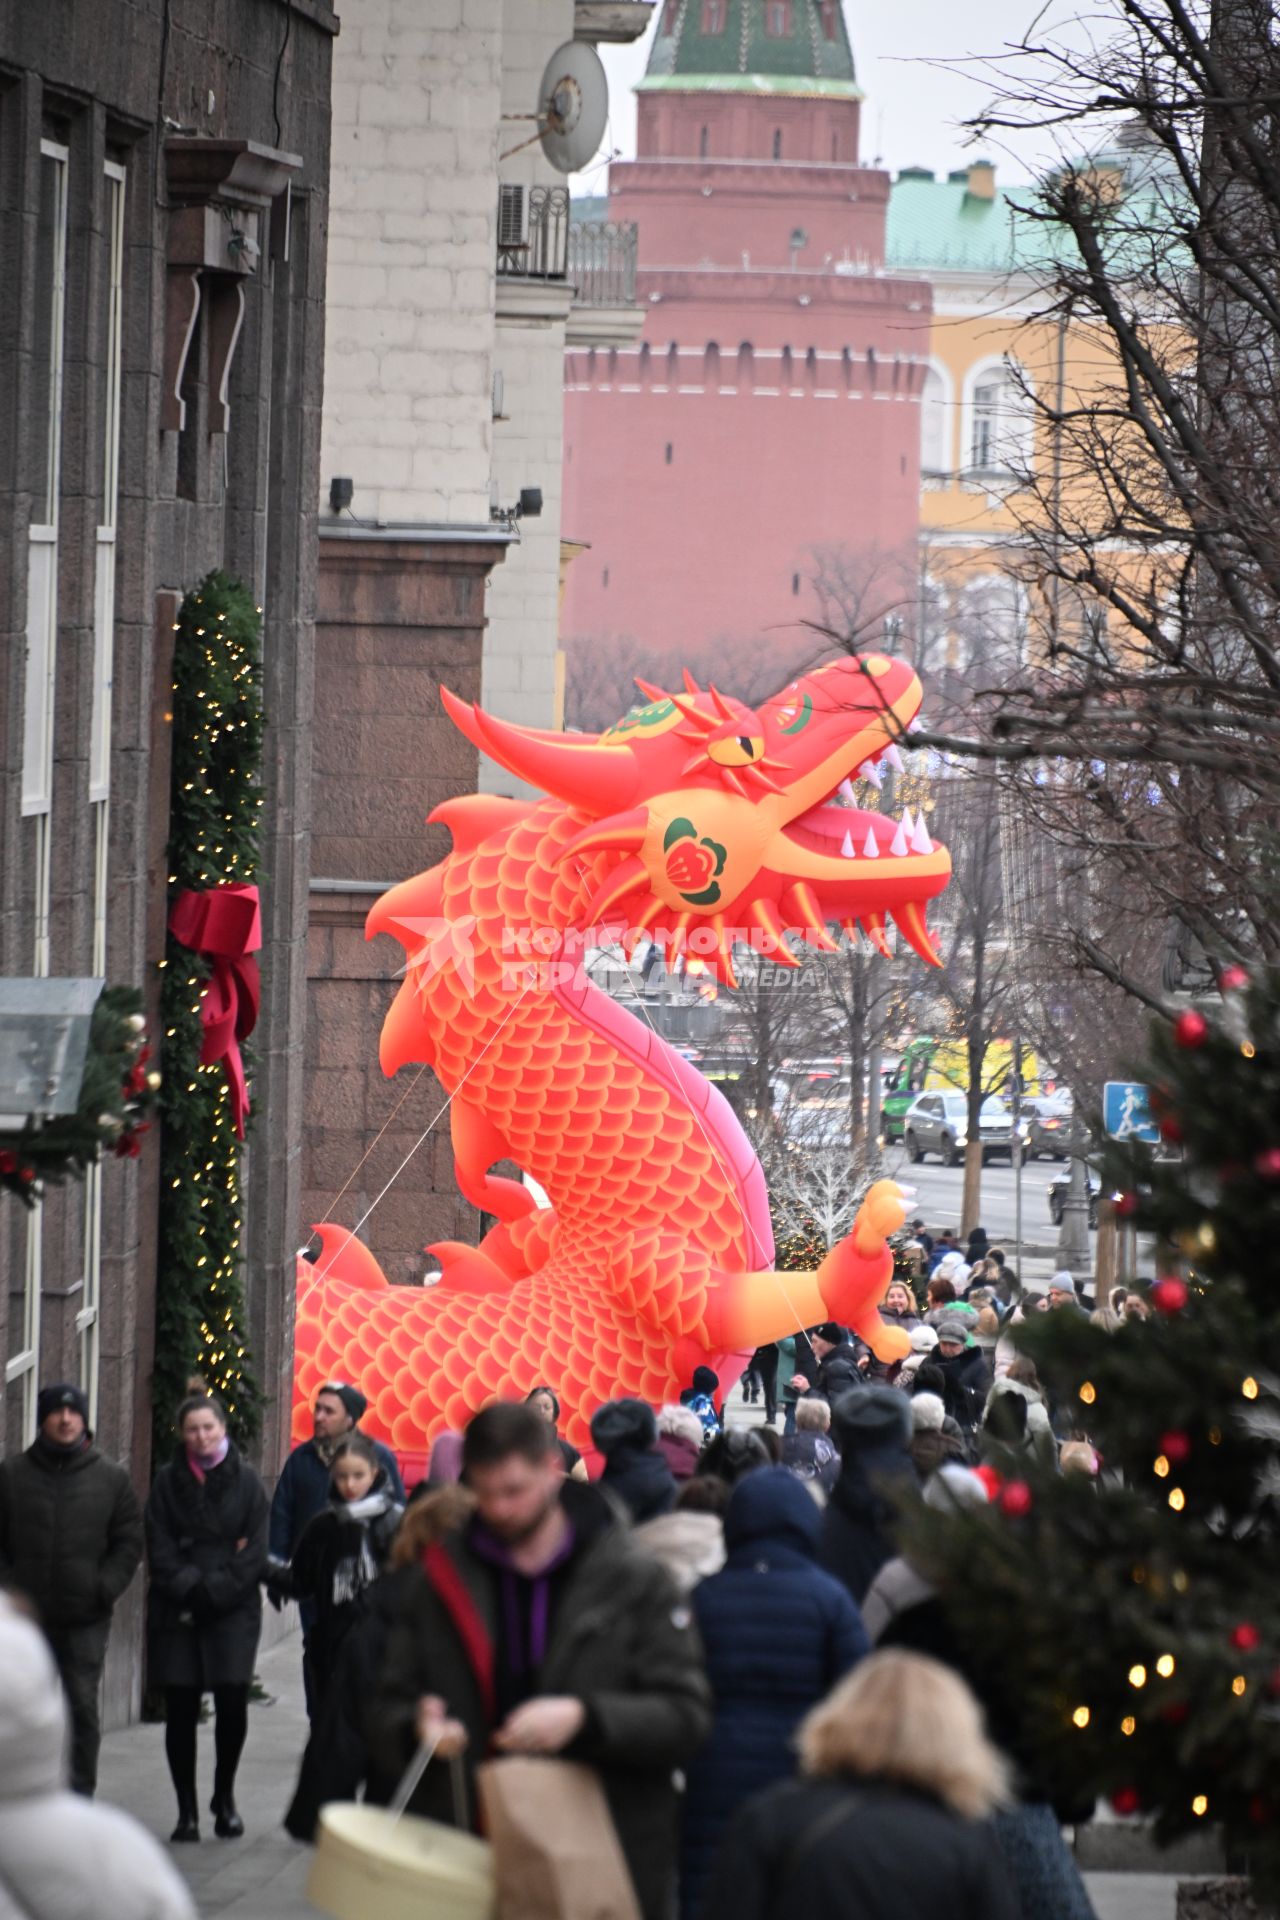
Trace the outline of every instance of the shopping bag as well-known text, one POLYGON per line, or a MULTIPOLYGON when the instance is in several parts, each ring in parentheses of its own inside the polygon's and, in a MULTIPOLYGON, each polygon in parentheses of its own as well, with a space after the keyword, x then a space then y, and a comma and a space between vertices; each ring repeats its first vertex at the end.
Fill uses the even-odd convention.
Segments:
MULTIPOLYGON (((488 1843, 457 1827, 405 1813, 405 1809, 434 1751, 434 1742, 421 1746, 388 1808, 337 1802, 321 1809, 316 1852, 307 1887, 308 1899, 322 1911, 340 1920, 419 1920, 428 1913, 432 1920, 495 1920, 495 1880, 492 1850, 488 1843)), ((466 1817, 458 1767, 453 1768, 454 1809, 460 1819, 466 1817)))
POLYGON ((591 1768, 551 1758, 514 1756, 483 1764, 477 1772, 484 1826, 493 1848, 498 1920, 642 1920, 634 1888, 599 1777, 591 1768))

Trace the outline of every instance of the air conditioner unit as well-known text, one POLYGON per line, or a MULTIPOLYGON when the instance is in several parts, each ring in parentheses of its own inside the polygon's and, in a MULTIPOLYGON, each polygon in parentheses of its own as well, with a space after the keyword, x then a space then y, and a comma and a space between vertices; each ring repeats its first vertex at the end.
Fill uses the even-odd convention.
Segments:
POLYGON ((499 249, 508 250, 527 248, 529 241, 529 210, 527 189, 521 184, 501 184, 499 190, 497 245, 499 249))

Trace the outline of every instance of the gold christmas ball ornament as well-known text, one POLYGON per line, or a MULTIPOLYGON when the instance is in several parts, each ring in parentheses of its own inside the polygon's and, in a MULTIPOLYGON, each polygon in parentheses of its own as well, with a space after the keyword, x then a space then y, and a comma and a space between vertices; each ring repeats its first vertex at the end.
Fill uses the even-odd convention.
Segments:
POLYGON ((146 1081, 147 1087, 153 1092, 158 1091, 162 1084, 162 1075, 157 1071, 152 1071, 147 1074, 146 1081))

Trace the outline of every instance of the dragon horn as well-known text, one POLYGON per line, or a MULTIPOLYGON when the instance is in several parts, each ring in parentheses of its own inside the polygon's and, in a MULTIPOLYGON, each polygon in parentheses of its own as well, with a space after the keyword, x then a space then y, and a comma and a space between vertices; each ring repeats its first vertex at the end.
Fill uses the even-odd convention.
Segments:
POLYGON ((639 676, 633 676, 634 683, 639 691, 652 701, 665 701, 669 697, 664 689, 649 681, 639 676))
POLYGON ((774 903, 770 900, 758 898, 752 901, 748 909, 748 918, 773 944, 771 949, 762 949, 764 956, 782 966, 794 969, 800 966, 801 962, 788 948, 785 941, 785 926, 774 903))
POLYGON ((604 924, 611 912, 629 895, 650 884, 650 875, 643 861, 636 857, 630 857, 620 865, 587 904, 585 925, 590 929, 604 924))
POLYGON ((671 696, 674 705, 686 720, 696 725, 705 733, 713 731, 720 723, 718 718, 700 709, 689 697, 681 695, 671 696))
POLYGON ((910 945, 925 963, 940 968, 942 962, 926 925, 923 910, 917 902, 909 902, 904 905, 892 909, 893 918, 910 945))
POLYGON ((713 683, 709 683, 708 693, 721 719, 725 720, 735 718, 734 711, 713 683))
POLYGON ((736 989, 738 982, 732 959, 731 947, 723 918, 717 915, 713 923, 716 929, 718 946, 716 958, 721 977, 731 989, 736 989))
POLYGON ((594 816, 625 806, 633 794, 638 768, 627 747, 603 747, 594 736, 580 740, 572 736, 539 733, 489 715, 475 705, 468 706, 442 686, 441 699, 451 719, 476 747, 491 754, 505 769, 559 799, 594 816))
POLYGON ((794 923, 804 928, 808 939, 821 950, 834 953, 839 949, 828 932, 816 897, 806 881, 797 881, 788 890, 782 902, 783 914, 794 914, 794 923))
POLYGON ((648 813, 646 807, 637 807, 590 824, 566 843, 556 857, 562 862, 578 854, 604 849, 624 851, 639 848, 644 840, 648 824, 648 813))
POLYGON ((861 923, 874 947, 884 958, 892 958, 892 952, 887 939, 884 913, 868 912, 861 916, 861 923))
POLYGON ((694 677, 688 668, 684 668, 681 673, 686 691, 691 695, 697 696, 701 692, 694 677))

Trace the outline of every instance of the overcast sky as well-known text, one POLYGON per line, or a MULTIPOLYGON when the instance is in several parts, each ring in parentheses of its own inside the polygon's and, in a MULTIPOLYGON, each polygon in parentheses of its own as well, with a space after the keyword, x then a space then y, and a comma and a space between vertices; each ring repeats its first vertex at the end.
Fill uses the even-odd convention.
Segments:
MULTIPOLYGON (((960 122, 986 104, 992 90, 990 79, 971 66, 976 56, 994 54, 1021 36, 1042 8, 1035 0, 981 0, 967 7, 942 0, 845 0, 845 12, 864 101, 861 140, 863 160, 877 158, 893 172, 905 165, 926 165, 939 172, 965 163, 973 152, 965 148, 960 122)), ((646 38, 633 46, 603 46, 599 49, 610 80, 610 122, 598 161, 570 181, 574 194, 606 191, 608 154, 630 159, 635 152, 635 100, 631 88, 644 73, 658 8, 646 38)), ((1037 148, 1025 139, 1020 151, 993 151, 1000 177, 1026 179, 1037 148)))

